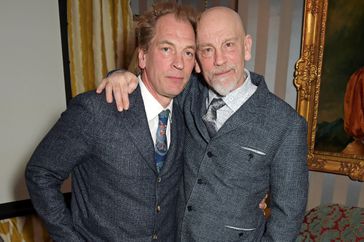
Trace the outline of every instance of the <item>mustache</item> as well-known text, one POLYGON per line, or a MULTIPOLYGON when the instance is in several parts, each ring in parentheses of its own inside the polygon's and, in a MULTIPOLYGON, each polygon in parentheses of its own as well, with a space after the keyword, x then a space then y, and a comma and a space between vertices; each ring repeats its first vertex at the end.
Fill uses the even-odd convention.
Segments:
POLYGON ((216 67, 213 69, 212 74, 215 74, 213 75, 225 72, 232 70, 233 70, 237 69, 235 67, 235 65, 229 64, 231 65, 227 65, 216 67))

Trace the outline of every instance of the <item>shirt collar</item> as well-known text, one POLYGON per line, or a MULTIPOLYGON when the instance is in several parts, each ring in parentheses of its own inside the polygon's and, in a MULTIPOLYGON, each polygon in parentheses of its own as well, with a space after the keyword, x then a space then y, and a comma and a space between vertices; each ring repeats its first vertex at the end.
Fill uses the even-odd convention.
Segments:
POLYGON ((142 97, 144 104, 146 114, 148 122, 156 118, 161 111, 168 109, 170 110, 169 119, 169 123, 172 123, 172 118, 173 98, 167 107, 165 108, 161 105, 149 91, 141 79, 141 77, 139 74, 138 79, 139 77, 139 83, 142 97))
MULTIPOLYGON (((257 87, 253 84, 251 80, 250 73, 247 69, 244 69, 246 76, 246 78, 243 84, 239 87, 222 98, 226 105, 228 107, 234 112, 235 112, 239 109, 242 104, 244 104, 255 91, 257 87)), ((210 89, 209 88, 208 105, 209 105, 213 99, 214 98, 218 98, 222 96, 220 96, 210 89)))

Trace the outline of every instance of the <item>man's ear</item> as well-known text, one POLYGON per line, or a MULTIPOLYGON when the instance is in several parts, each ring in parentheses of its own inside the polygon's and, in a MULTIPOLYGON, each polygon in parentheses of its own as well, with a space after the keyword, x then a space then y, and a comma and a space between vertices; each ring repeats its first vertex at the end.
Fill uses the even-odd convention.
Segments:
POLYGON ((138 66, 140 69, 144 69, 146 65, 146 51, 140 48, 138 48, 138 66))
POLYGON ((199 64, 197 60, 195 60, 195 72, 197 73, 201 73, 201 69, 199 64))
POLYGON ((246 35, 244 39, 244 59, 245 61, 249 61, 251 58, 251 53, 252 41, 252 37, 250 35, 246 35))

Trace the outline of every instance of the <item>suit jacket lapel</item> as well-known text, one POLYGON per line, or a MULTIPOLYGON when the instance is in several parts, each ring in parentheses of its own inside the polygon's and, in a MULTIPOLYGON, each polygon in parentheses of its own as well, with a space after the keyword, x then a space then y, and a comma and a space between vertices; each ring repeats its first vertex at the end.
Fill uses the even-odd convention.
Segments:
MULTIPOLYGON (((258 87, 255 93, 235 112, 224 124, 217 133, 215 137, 225 134, 232 131, 240 126, 250 124, 255 125, 263 120, 259 115, 267 113, 265 110, 267 105, 265 104, 267 100, 268 92, 269 92, 265 83, 264 80, 259 80, 258 87)), ((252 79, 253 83, 257 80, 252 79)))
POLYGON ((130 107, 128 111, 123 111, 120 115, 125 113, 126 121, 126 125, 130 134, 131 140, 137 148, 147 164, 155 173, 157 173, 156 166, 154 160, 154 147, 149 128, 147 118, 145 113, 145 109, 141 94, 139 86, 129 97, 130 103, 130 107))
POLYGON ((204 138, 206 142, 210 142, 210 137, 207 130, 206 126, 202 119, 203 115, 205 114, 207 110, 206 105, 206 100, 208 96, 208 88, 204 86, 203 86, 201 90, 199 90, 203 93, 199 95, 198 94, 193 96, 191 111, 194 118, 195 124, 196 122, 196 127, 200 133, 203 138, 204 138))

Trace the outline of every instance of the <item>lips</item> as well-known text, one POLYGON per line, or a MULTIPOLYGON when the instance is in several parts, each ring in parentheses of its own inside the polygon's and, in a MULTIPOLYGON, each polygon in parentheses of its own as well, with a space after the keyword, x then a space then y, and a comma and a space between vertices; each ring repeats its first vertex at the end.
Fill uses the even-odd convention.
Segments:
POLYGON ((173 80, 177 81, 181 81, 185 78, 184 77, 176 76, 167 76, 167 78, 173 80))
POLYGON ((216 76, 221 76, 229 73, 233 70, 230 69, 228 70, 226 70, 214 72, 215 77, 216 76))

